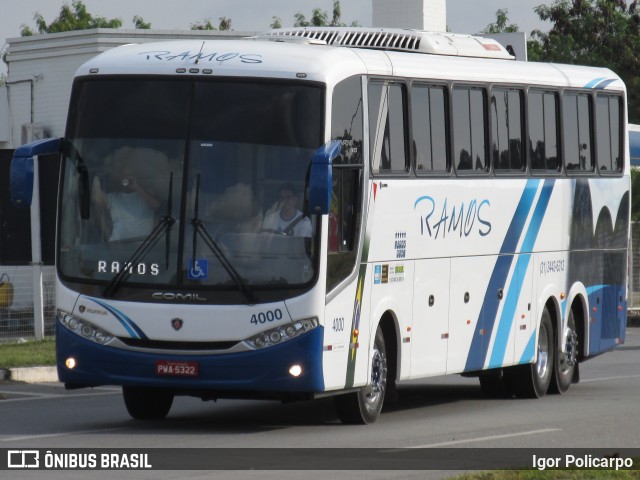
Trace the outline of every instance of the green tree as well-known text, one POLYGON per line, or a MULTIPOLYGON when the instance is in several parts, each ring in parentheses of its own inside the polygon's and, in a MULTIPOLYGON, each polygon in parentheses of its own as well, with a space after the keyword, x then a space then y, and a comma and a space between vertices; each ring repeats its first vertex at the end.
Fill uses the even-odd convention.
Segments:
MULTIPOLYGON (((319 8, 313 9, 311 19, 307 21, 305 15, 301 13, 296 13, 294 16, 295 20, 294 27, 321 26, 346 26, 346 24, 341 21, 341 9, 339 0, 333 0, 333 6, 331 18, 329 21, 329 14, 325 11, 323 11, 319 8)), ((350 26, 358 26, 358 22, 353 21, 350 26)))
POLYGON ((151 24, 144 21, 142 17, 137 15, 136 14, 133 18, 133 22, 136 29, 151 29, 151 24))
MULTIPOLYGON (((118 18, 110 19, 103 17, 95 17, 90 14, 81 0, 72 0, 71 5, 65 3, 61 8, 59 16, 48 25, 43 16, 38 11, 34 16, 37 32, 41 34, 50 33, 98 28, 120 28, 122 25, 122 20, 118 18)), ((21 27, 21 36, 27 36, 34 35, 34 31, 28 26, 24 24, 21 27)))
POLYGON ((552 27, 548 32, 534 31, 528 46, 528 56, 530 61, 542 61, 607 67, 617 73, 627 85, 629 108, 629 122, 640 123, 640 36, 640 16, 637 11, 637 1, 633 1, 628 7, 624 0, 558 0, 552 5, 540 5, 534 9, 541 20, 552 22, 552 27))
POLYGON ((508 17, 508 9, 499 9, 496 13, 496 22, 488 25, 482 32, 483 33, 493 34, 506 33, 511 33, 518 32, 519 28, 517 24, 510 24, 508 17))
POLYGON ((231 30, 231 24, 232 20, 227 17, 220 17, 218 27, 217 27, 212 24, 211 19, 206 19, 202 22, 199 22, 191 24, 190 29, 193 30, 210 31, 215 30, 226 31, 231 30))
POLYGON ((281 18, 277 16, 273 16, 272 18, 272 22, 270 26, 271 29, 278 29, 282 28, 281 18))

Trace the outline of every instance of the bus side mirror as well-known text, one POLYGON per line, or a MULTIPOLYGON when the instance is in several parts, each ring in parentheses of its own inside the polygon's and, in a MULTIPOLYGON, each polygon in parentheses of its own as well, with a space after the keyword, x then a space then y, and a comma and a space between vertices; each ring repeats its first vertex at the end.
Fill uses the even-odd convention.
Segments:
POLYGON ((33 194, 34 182, 34 157, 41 155, 55 154, 60 152, 62 141, 59 137, 41 140, 19 147, 14 153, 10 168, 10 183, 11 201, 14 206, 18 208, 27 208, 31 206, 33 194))
POLYGON ((329 213, 331 205, 332 187, 332 162, 341 153, 342 143, 338 140, 332 140, 316 150, 311 160, 310 176, 309 181, 308 212, 322 215, 329 213))

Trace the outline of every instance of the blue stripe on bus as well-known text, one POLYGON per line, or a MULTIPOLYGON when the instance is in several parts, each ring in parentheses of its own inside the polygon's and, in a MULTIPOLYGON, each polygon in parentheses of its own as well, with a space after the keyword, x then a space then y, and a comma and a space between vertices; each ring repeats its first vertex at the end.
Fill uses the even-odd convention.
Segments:
POLYGON ((497 302, 493 301, 493 297, 498 290, 504 286, 513 260, 513 255, 506 254, 515 252, 538 189, 541 180, 529 179, 526 184, 507 232, 488 285, 483 303, 478 319, 477 325, 483 325, 482 318, 489 318, 493 319, 490 325, 485 325, 483 335, 474 335, 465 366, 465 371, 475 370, 483 368, 487 352, 483 350, 483 344, 486 339, 491 337, 498 306, 497 302))
POLYGON ((89 298, 91 300, 107 309, 111 314, 115 316, 118 321, 122 324, 132 338, 139 339, 147 339, 147 337, 141 329, 129 318, 123 313, 110 305, 99 300, 94 298, 89 298))
POLYGON ((531 334, 530 338, 528 342, 518 363, 521 364, 531 363, 535 357, 535 344, 536 332, 534 329, 531 334))
POLYGON ((555 181, 547 178, 544 184, 521 248, 520 252, 508 290, 503 310, 500 319, 488 368, 496 368, 502 366, 506 354, 506 350, 516 313, 517 303, 521 293, 522 285, 520 278, 524 278, 531 259, 531 254, 541 227, 541 224, 548 206, 555 181))
POLYGON ((606 79, 603 77, 599 77, 592 80, 585 85, 584 88, 592 88, 600 82, 606 79))
POLYGON ((606 79, 608 80, 604 80, 596 85, 595 88, 596 89, 600 90, 605 88, 610 84, 616 81, 616 79, 606 79))
POLYGON ((585 85, 584 88, 591 88, 600 90, 605 88, 610 84, 616 81, 618 79, 612 78, 608 79, 604 77, 600 77, 592 80, 585 85))

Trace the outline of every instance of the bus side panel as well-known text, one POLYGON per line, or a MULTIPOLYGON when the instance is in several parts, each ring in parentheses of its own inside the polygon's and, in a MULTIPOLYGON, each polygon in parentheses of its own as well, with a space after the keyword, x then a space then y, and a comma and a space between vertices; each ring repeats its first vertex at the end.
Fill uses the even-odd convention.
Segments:
POLYGON ((449 298, 451 263, 451 258, 420 260, 415 262, 415 270, 411 351, 411 377, 416 377, 445 374, 447 367, 447 352, 449 340, 449 298))
POLYGON ((347 368, 351 351, 351 335, 355 312, 359 307, 356 299, 358 283, 354 281, 350 283, 342 290, 325 306, 325 329, 323 365, 325 388, 329 390, 341 389, 345 387, 347 368))
MULTIPOLYGON (((412 334, 411 330, 412 320, 414 261, 398 261, 373 265, 372 290, 370 300, 372 313, 370 317, 371 339, 373 340, 378 323, 387 312, 393 315, 397 330, 399 347, 398 380, 409 378, 411 367, 412 334)), ((363 345, 361 341, 361 349, 363 345)))
POLYGON ((588 357, 611 349, 624 341, 624 332, 626 325, 626 278, 627 274, 626 261, 628 237, 629 199, 629 177, 605 179, 576 179, 574 186, 572 214, 570 226, 570 247, 568 271, 568 288, 576 282, 584 283, 587 293, 589 324, 588 357))
POLYGON ((494 324, 493 335, 489 351, 487 368, 496 368, 516 364, 520 362, 531 337, 531 318, 532 272, 533 254, 525 253, 512 257, 514 261, 511 277, 507 279, 503 291, 499 290, 497 295, 500 304, 494 324))
POLYGON ((491 281, 500 275, 494 274, 510 267, 511 256, 480 256, 478 257, 461 257, 451 259, 451 285, 450 300, 449 341, 447 360, 447 373, 459 373, 463 371, 479 370, 483 368, 491 335, 491 331, 487 329, 487 319, 489 315, 495 317, 498 307, 498 289, 503 287, 491 281))

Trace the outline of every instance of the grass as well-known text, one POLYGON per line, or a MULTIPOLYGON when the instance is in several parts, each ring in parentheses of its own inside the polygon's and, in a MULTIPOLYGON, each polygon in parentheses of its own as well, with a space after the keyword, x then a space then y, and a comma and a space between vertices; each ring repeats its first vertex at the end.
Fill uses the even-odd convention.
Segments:
POLYGON ((32 366, 55 365, 55 340, 54 342, 54 338, 20 343, 4 343, 0 344, 0 369, 32 366))
POLYGON ((472 474, 467 474, 451 478, 450 480, 555 480, 636 480, 640 479, 640 470, 547 470, 544 471, 532 470, 513 471, 505 470, 501 471, 480 472, 472 474))

